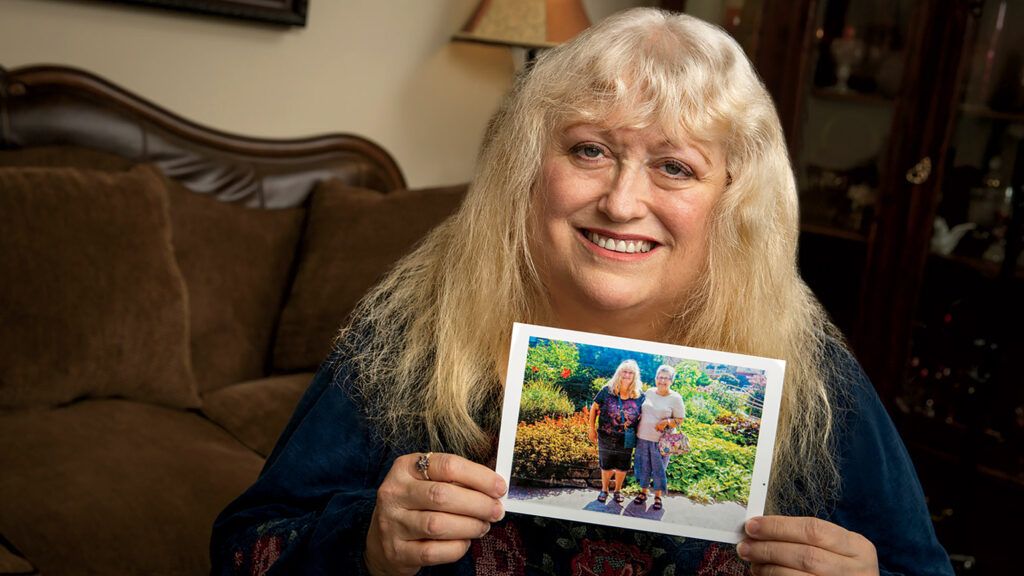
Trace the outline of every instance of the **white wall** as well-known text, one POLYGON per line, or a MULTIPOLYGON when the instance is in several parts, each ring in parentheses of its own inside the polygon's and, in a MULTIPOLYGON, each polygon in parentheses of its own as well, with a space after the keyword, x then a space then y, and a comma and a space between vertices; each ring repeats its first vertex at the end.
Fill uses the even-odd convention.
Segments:
MULTIPOLYGON (((450 36, 464 24, 478 0, 311 0, 306 28, 279 28, 246 22, 107 2, 63 0, 0 0, 0 65, 8 68, 39 63, 65 64, 85 68, 190 119, 226 131, 265 137, 295 137, 336 131, 357 133, 376 141, 394 154, 413 188, 468 181, 486 122, 511 84, 515 64, 507 48, 449 42, 450 36)), ((618 9, 645 3, 637 0, 590 0, 584 4, 595 21, 618 9)))

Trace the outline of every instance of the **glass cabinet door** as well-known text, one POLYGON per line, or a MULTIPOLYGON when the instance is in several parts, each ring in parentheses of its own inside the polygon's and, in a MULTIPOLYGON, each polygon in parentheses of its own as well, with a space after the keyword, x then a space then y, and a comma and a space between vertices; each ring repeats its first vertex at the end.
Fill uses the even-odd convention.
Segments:
POLYGON ((905 381, 895 392, 896 421, 919 465, 922 480, 929 483, 938 536, 976 565, 977 573, 1001 573, 1016 560, 1012 551, 1018 543, 1009 519, 1024 513, 1024 392, 1017 363, 1024 357, 1024 258, 1021 254, 1024 182, 1024 3, 1014 0, 988 0, 975 11, 975 31, 964 44, 959 84, 949 91, 957 97, 949 148, 939 167, 942 176, 936 200, 929 252, 913 321, 905 381))
POLYGON ((881 163, 890 134, 895 104, 903 74, 906 41, 914 0, 867 1, 831 0, 818 3, 811 56, 812 76, 805 89, 795 168, 801 195, 802 223, 805 231, 826 235, 843 236, 852 240, 863 240, 870 228, 879 190, 881 163))

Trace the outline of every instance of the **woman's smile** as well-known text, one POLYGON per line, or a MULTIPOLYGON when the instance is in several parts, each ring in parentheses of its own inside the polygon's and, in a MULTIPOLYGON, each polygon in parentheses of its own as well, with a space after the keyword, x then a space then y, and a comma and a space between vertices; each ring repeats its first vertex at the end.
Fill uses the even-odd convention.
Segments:
POLYGON ((585 241, 585 245, 593 252, 599 256, 628 261, 635 260, 641 260, 647 258, 660 244, 649 238, 635 235, 614 233, 603 229, 579 229, 580 234, 585 241))

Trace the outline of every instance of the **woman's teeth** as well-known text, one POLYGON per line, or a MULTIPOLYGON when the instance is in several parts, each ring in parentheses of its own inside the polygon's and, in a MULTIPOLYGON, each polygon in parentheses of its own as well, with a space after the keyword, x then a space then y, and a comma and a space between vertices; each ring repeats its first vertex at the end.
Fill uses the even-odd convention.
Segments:
POLYGON ((649 252, 652 248, 652 243, 648 241, 636 240, 618 240, 604 237, 594 232, 586 232, 587 238, 593 243, 608 250, 623 253, 644 253, 649 252))

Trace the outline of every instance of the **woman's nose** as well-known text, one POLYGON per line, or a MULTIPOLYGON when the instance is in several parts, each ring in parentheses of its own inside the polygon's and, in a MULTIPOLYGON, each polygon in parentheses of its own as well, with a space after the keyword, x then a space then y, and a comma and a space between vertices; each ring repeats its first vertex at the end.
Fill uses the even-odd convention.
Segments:
POLYGON ((636 165, 626 164, 620 166, 606 194, 599 199, 598 208, 611 220, 615 222, 625 222, 641 218, 647 214, 647 189, 643 167, 636 165))

